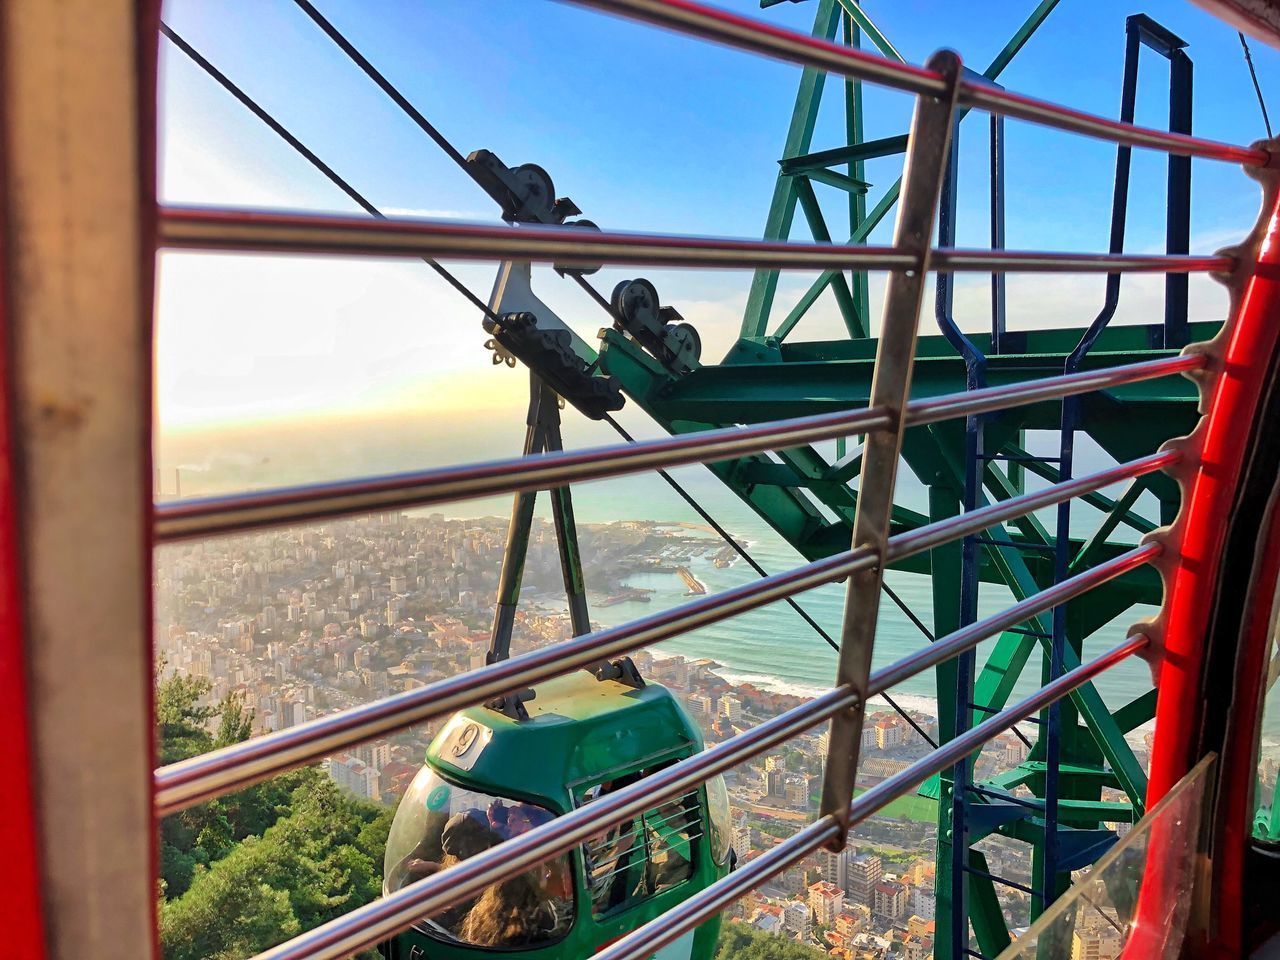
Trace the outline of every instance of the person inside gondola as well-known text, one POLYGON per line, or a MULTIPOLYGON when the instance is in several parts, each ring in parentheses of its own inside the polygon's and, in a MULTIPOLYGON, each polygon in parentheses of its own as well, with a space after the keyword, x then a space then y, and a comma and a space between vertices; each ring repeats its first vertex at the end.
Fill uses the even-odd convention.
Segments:
MULTIPOLYGON (((572 896, 571 881, 564 860, 558 858, 488 887, 468 913, 458 929, 458 934, 466 942, 482 946, 501 947, 522 947, 547 942, 564 921, 562 914, 572 896)), ((553 819, 548 811, 532 805, 517 803, 506 805, 497 800, 488 811, 490 824, 502 826, 505 840, 513 838, 553 819)))

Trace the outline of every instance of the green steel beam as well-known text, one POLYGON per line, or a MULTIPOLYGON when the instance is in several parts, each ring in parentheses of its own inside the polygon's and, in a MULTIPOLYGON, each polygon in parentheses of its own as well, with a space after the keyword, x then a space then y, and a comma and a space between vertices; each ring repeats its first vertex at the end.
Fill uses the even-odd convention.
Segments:
MULTIPOLYGON (((861 144, 864 139, 862 84, 861 80, 845 78, 845 124, 847 141, 852 144, 861 144)), ((858 316, 863 318, 863 327, 867 326, 870 314, 868 276, 865 271, 853 271, 851 285, 858 316)), ((848 197, 848 223, 850 236, 854 233, 866 217, 866 196, 864 190, 850 193, 848 197)), ((851 16, 846 13, 841 17, 845 44, 852 49, 861 49, 861 31, 851 16)), ((849 158, 846 172, 848 177, 859 182, 865 182, 865 164, 862 158, 849 158)), ((838 454, 843 455, 844 440, 838 441, 838 454)))
MULTIPOLYGON (((986 877, 971 874, 968 881, 969 917, 973 934, 977 941, 979 952, 986 957, 997 957, 1011 944, 1011 938, 1007 924, 992 881, 986 877)), ((991 874, 985 855, 980 850, 970 849, 968 857, 969 866, 984 873, 991 874)), ((935 938, 935 945, 942 941, 946 937, 940 936, 935 938)))
MULTIPOLYGON (((790 125, 783 149, 784 158, 809 152, 827 73, 811 67, 804 67, 790 125)), ((757 270, 753 276, 741 330, 742 337, 763 336, 776 292, 778 272, 774 270, 757 270)), ((793 179, 780 173, 777 179, 763 235, 767 239, 781 240, 788 239, 797 201, 793 179)), ((819 0, 811 35, 830 41, 835 38, 840 19, 840 9, 835 0, 819 0)))
POLYGON ((1153 719, 1158 690, 1153 688, 1113 712, 1113 717, 1119 729, 1124 733, 1129 733, 1143 724, 1153 719))
POLYGON ((1023 47, 1061 0, 1042 0, 988 66, 983 75, 990 80, 995 80, 1023 47))
MULTIPOLYGON (((1042 0, 982 73, 989 80, 995 81, 1061 0, 1042 0)), ((777 282, 777 271, 769 271, 766 297, 763 290, 759 298, 749 297, 741 332, 742 337, 760 337, 766 329, 777 282)), ((862 243, 879 224, 896 202, 902 185, 900 176, 887 190, 870 214, 850 234, 848 245, 862 243)), ((891 53, 884 53, 890 57, 899 56, 854 0, 840 0, 846 12, 858 18, 858 22, 874 41, 878 35, 891 53)), ((823 273, 800 299, 810 305, 831 278, 823 273)), ((771 207, 765 239, 786 239, 787 232, 771 233, 770 228, 774 223, 774 208, 771 207)), ((808 145, 802 148, 784 150, 784 160, 802 157, 808 153, 808 145)), ((795 325, 790 316, 779 328, 779 336, 785 336, 795 325)), ((802 108, 799 97, 791 125, 793 130, 802 108)), ((969 113, 969 107, 957 111, 957 123, 969 113)), ((795 205, 792 199, 787 221, 788 225, 795 205)), ((761 273, 757 273, 752 289, 754 294, 761 273)), ((812 120, 809 121, 809 140, 812 135, 812 120)), ((779 200, 775 189, 775 206, 779 200)), ((816 116, 816 101, 812 107, 816 116)))
MULTIPOLYGON (((1146 485, 1141 477, 1131 481, 1121 496, 1108 508, 1105 516, 1098 527, 1069 563, 1067 575, 1073 575, 1084 570, 1100 545, 1105 544, 1121 522, 1131 517, 1144 523, 1149 522, 1133 513, 1132 509, 1140 495, 1145 491, 1146 485)), ((1140 530, 1140 526, 1132 520, 1127 520, 1130 526, 1140 530)))
MULTIPOLYGON (((842 271, 834 277, 831 286, 844 323, 851 337, 858 338, 867 336, 866 313, 861 311, 842 271)), ((832 240, 820 206, 808 177, 796 177, 794 186, 800 204, 814 238, 818 242, 828 243, 832 240)))
POLYGON ((838 0, 841 6, 885 58, 901 63, 905 63, 905 59, 879 29, 855 0, 838 0))
MULTIPOLYGON (((798 179, 819 182, 843 191, 852 195, 865 195, 871 185, 864 180, 856 179, 839 172, 823 168, 814 168, 798 179)), ((819 242, 832 242, 829 233, 827 237, 819 242)), ((816 235, 813 240, 818 241, 816 235)), ((862 274, 866 271, 857 271, 862 274)))
POLYGON ((906 152, 910 136, 903 134, 870 141, 852 140, 848 146, 829 149, 787 159, 780 161, 780 167, 785 174, 792 175, 807 173, 814 169, 827 168, 839 163, 855 162, 869 160, 906 152))
MULTIPOLYGON (((824 289, 840 271, 824 271, 809 287, 772 336, 779 341, 783 340, 824 289)), ((900 192, 901 183, 900 178, 881 198, 856 228, 851 231, 849 245, 863 243, 868 235, 896 203, 900 192)))

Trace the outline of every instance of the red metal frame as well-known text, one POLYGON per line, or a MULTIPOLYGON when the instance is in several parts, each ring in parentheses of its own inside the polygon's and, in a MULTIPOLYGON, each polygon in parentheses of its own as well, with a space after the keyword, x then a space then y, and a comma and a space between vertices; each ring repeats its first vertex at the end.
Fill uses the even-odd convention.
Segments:
MULTIPOLYGON (((1246 458, 1255 441, 1250 428, 1271 375, 1269 364, 1280 338, 1280 206, 1274 193, 1267 191, 1270 215, 1261 238, 1255 267, 1240 298, 1238 312, 1211 388, 1200 448, 1199 464, 1188 489, 1184 517, 1180 519, 1179 555, 1172 566, 1164 609, 1163 651, 1147 803, 1149 810, 1194 766, 1200 722, 1205 643, 1213 611, 1229 521, 1246 458)), ((1239 829, 1248 829, 1243 814, 1235 831, 1215 847, 1214 950, 1223 955, 1237 955, 1240 924, 1244 845, 1239 829)), ((1143 956, 1144 933, 1156 924, 1142 924, 1142 916, 1159 916, 1153 905, 1174 894, 1160 862, 1161 844, 1154 838, 1134 936, 1125 955, 1143 956)), ((1221 758, 1219 773, 1221 813, 1233 815, 1247 801, 1252 765, 1237 756, 1221 758)), ((1242 657, 1252 659, 1252 646, 1264 646, 1266 631, 1251 629, 1258 617, 1251 617, 1241 635, 1242 657)), ((1278 531, 1273 532, 1267 558, 1280 562, 1278 531)), ((1236 722, 1255 728, 1259 718, 1240 716, 1236 722)))
POLYGON ((1253 439, 1240 425, 1251 423, 1269 371, 1259 358, 1270 358, 1280 336, 1280 208, 1273 206, 1253 276, 1249 279, 1211 395, 1198 468, 1188 494, 1179 555, 1165 603, 1166 624, 1156 717, 1157 734, 1153 749, 1147 804, 1152 806, 1189 770, 1198 716, 1187 706, 1198 702, 1204 638, 1213 601, 1226 530, 1226 523, 1246 453, 1253 439))
MULTIPOLYGON (((12 460, 12 425, 10 333, 8 318, 7 256, 3 241, 7 235, 7 200, 0 192, 0 572, 0 705, 0 767, 6 771, 6 784, 0 792, 0 863, 5 864, 6 892, 0 899, 0 929, 4 930, 5 948, 12 956, 40 960, 45 956, 37 842, 37 823, 33 789, 31 735, 29 725, 18 532, 19 505, 12 460)), ((7 181, 0 175, 0 187, 7 181)), ((5 153, 0 149, 0 165, 5 153)))

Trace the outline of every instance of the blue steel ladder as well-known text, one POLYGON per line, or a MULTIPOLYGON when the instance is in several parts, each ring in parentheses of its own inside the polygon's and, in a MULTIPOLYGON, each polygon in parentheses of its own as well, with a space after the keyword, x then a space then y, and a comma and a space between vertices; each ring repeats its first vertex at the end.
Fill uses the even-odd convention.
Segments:
MULTIPOLYGON (((1030 722, 1040 725, 1045 734, 1028 757, 1044 761, 1043 798, 1035 801, 973 783, 970 757, 965 757, 940 778, 941 799, 950 811, 944 838, 951 846, 951 929, 938 935, 948 939, 951 957, 986 957, 970 945, 969 877, 976 877, 1027 893, 1032 899, 1032 919, 1070 885, 1070 871, 1094 862, 1114 841, 1095 832, 1064 829, 1059 814, 1063 725, 1076 722, 1076 711, 1058 700, 1030 722), (1042 822, 1045 840, 1030 886, 988 871, 982 854, 968 845, 975 828, 984 835, 1003 823, 1034 816, 1042 822)), ((986 426, 1001 414, 979 414, 964 418, 962 508, 966 513, 982 507, 990 463, 1006 462, 1004 496, 1022 492, 1027 471, 1056 483, 1071 480, 1082 397, 1063 397, 1058 457, 1035 455, 1004 437, 988 452, 986 426)), ((1058 504, 1053 538, 1041 531, 1042 543, 1005 537, 1001 527, 964 537, 961 550, 960 625, 977 622, 981 550, 1052 552, 1054 586, 1081 570, 1095 546, 1111 534, 1147 486, 1137 477, 1120 496, 1097 531, 1072 556, 1070 500, 1058 504)), ((1124 123, 1134 123, 1140 50, 1145 45, 1170 62, 1169 131, 1192 133, 1192 62, 1185 52, 1186 43, 1144 14, 1126 19, 1126 49, 1120 118, 1124 123)), ((966 391, 986 388, 987 355, 960 329, 953 316, 954 275, 938 273, 934 316, 942 333, 965 361, 966 391)), ((1187 253, 1190 239, 1190 159, 1168 156, 1166 254, 1187 253)), ((1005 247, 1005 156, 1003 116, 990 117, 990 239, 993 250, 1005 247)), ((973 728, 974 715, 998 712, 991 706, 975 702, 976 649, 956 657, 954 710, 949 740, 973 728)), ((1068 642, 1067 605, 1053 608, 1050 631, 1038 616, 1007 632, 1024 634, 1048 643, 1043 683, 1063 676, 1068 642)), ((1182 347, 1188 342, 1188 276, 1168 274, 1166 284, 1162 347, 1182 347)), ((1075 373, 1117 312, 1121 274, 1107 274, 1104 304, 1065 361, 1063 374, 1075 373)), ((1132 147, 1118 144, 1108 253, 1123 253, 1129 189, 1132 147)), ((939 246, 955 246, 960 124, 956 123, 942 189, 938 220, 939 246)), ((1004 274, 993 272, 991 279, 991 349, 994 354, 1009 352, 1004 274)), ((1161 499, 1162 523, 1171 521, 1169 502, 1161 499)), ((968 70, 969 81, 999 86, 968 70)), ((1078 639, 1072 646, 1077 663, 1082 652, 1078 639)), ((1023 527, 1037 527, 1033 517, 1026 517, 1023 527)), ((1012 732, 1032 747, 1016 728, 1012 732)))

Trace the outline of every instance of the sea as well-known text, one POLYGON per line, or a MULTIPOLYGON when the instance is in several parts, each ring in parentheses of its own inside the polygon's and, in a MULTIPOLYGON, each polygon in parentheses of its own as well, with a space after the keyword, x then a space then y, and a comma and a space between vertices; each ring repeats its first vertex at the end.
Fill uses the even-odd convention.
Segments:
MULTIPOLYGON (((398 421, 339 424, 302 430, 266 428, 161 437, 157 450, 157 493, 164 499, 287 485, 360 474, 389 473, 447 462, 490 459, 518 450, 523 418, 505 418, 486 424, 415 424, 398 421), (424 433, 436 442, 420 446, 424 433), (430 448, 437 455, 424 458, 422 450, 430 448), (451 443, 439 444, 446 432, 451 443)), ((780 602, 665 641, 654 653, 715 660, 724 678, 790 694, 812 695, 832 687, 836 654, 787 604, 780 602)), ((647 474, 576 485, 573 489, 576 516, 580 523, 644 520, 690 524, 690 533, 718 539, 660 477, 647 474)), ((675 476, 717 521, 740 541, 767 572, 781 572, 805 560, 707 469, 694 466, 673 471, 675 476)), ((688 588, 674 572, 641 572, 627 577, 629 585, 653 591, 648 602, 633 601, 592 608, 593 621, 608 626, 689 602, 688 588)), ((881 667, 929 643, 919 629, 885 596, 881 605, 872 667, 881 667)), ((1143 661, 1130 658, 1094 681, 1104 701, 1113 711, 1152 688, 1149 668, 1143 661)), ((830 584, 796 596, 797 602, 835 638, 840 636, 845 590, 843 584, 830 584)), ((717 568, 710 559, 714 549, 686 562, 693 574, 712 592, 743 584, 758 576, 744 561, 717 568)), ((927 626, 933 622, 930 580, 923 576, 889 570, 886 582, 927 626)), ((1155 608, 1134 607, 1086 640, 1085 659, 1121 642, 1132 622, 1155 614, 1155 608)), ((936 715, 937 688, 931 671, 903 683, 892 695, 905 706, 936 715)), ((453 517, 508 516, 510 498, 491 498, 424 509, 453 517)), ((979 615, 993 614, 1014 601, 1009 591, 999 585, 983 584, 979 595, 979 615)), ((904 468, 899 477, 899 503, 924 512, 925 488, 904 468)), ((1029 694, 1041 684, 1039 661, 1034 657, 1015 686, 1015 695, 1029 694)), ((1083 506, 1073 516, 1073 527, 1086 531, 1099 515, 1083 506)), ((583 556, 588 588, 591 592, 592 556, 583 556)), ((984 660, 995 640, 979 647, 979 663, 984 660)), ((1040 519, 1052 530, 1054 519, 1047 511, 1040 519)), ((539 509, 547 517, 544 494, 539 509)), ((588 443, 606 439, 592 434, 588 443)))

